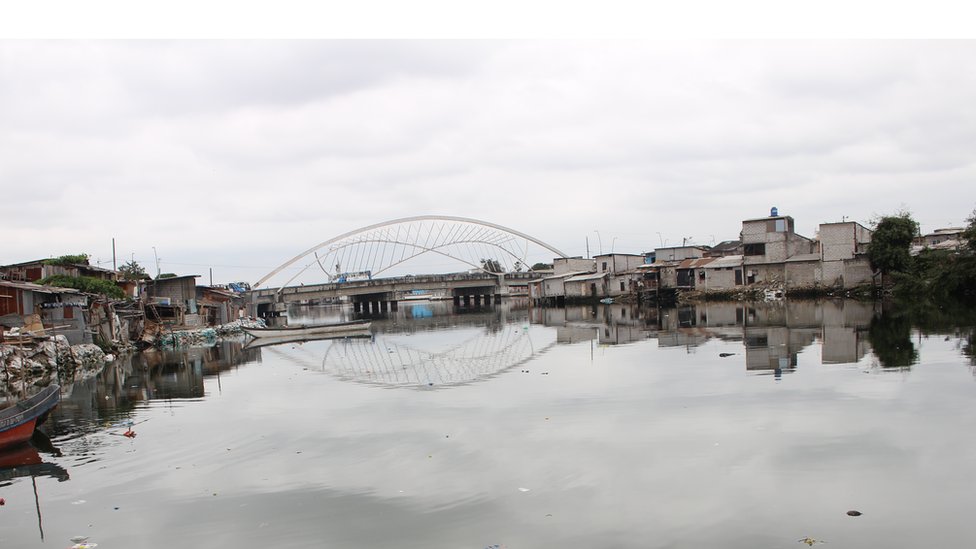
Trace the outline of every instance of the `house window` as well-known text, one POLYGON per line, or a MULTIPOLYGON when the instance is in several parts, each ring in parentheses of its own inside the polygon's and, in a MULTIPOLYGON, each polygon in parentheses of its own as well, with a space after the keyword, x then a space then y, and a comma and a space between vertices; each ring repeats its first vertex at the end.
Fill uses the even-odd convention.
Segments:
POLYGON ((605 272, 607 271, 607 267, 608 265, 606 261, 602 262, 602 271, 605 272))
POLYGON ((620 281, 620 291, 624 291, 626 290, 625 283, 624 281, 620 281))
POLYGON ((744 255, 749 256, 760 256, 765 255, 765 243, 758 243, 754 244, 744 244, 743 249, 744 255))
POLYGON ((784 219, 776 219, 775 222, 775 232, 786 232, 786 220, 784 219))

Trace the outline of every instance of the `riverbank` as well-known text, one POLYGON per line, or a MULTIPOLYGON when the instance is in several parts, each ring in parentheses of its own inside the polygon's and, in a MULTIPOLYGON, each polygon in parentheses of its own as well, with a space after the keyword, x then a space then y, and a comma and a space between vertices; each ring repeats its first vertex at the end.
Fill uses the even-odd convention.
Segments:
POLYGON ((841 298, 861 300, 871 300, 875 298, 876 290, 872 285, 866 285, 848 289, 820 286, 785 287, 781 284, 754 284, 750 286, 732 289, 712 290, 677 290, 677 303, 689 303, 715 301, 751 301, 758 302, 788 299, 812 299, 841 298))
MULTIPOLYGON (((70 345, 66 337, 62 335, 43 337, 22 336, 16 342, 0 344, 0 398, 16 398, 31 392, 31 387, 43 387, 55 382, 66 384, 85 379, 98 374, 106 365, 115 361, 116 355, 105 351, 96 344, 70 345)), ((155 330, 146 348, 172 348, 216 345, 223 337, 234 337, 242 334, 244 328, 265 328, 264 320, 257 319, 241 319, 221 326, 197 329, 165 330, 155 330)), ((141 352, 130 348, 124 352, 141 352)))
POLYGON ((98 345, 90 344, 70 345, 66 337, 61 335, 44 338, 35 338, 30 341, 21 341, 16 344, 0 344, 0 372, 3 382, 0 386, 0 397, 15 397, 30 392, 30 387, 43 387, 55 382, 68 383, 96 375, 106 364, 115 360, 115 355, 105 353, 98 345))

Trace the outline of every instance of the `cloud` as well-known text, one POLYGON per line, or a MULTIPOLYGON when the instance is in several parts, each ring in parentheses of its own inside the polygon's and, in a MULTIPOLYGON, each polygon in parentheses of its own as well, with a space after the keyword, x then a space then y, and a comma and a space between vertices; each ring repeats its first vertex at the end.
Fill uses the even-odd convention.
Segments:
POLYGON ((227 265, 250 265, 251 248, 266 250, 272 267, 311 245, 354 228, 393 218, 430 213, 475 217, 520 229, 573 254, 585 254, 585 240, 597 231, 619 251, 640 252, 693 234, 699 243, 736 237, 741 220, 762 215, 773 205, 796 218, 799 231, 811 235, 818 223, 846 217, 862 221, 908 204, 927 230, 964 220, 975 204, 959 204, 976 172, 970 150, 976 134, 976 72, 968 61, 976 48, 969 42, 586 42, 323 41, 49 42, 0 42, 0 188, 11 205, 0 227, 13 243, 0 263, 105 247, 111 236, 124 234, 127 248, 145 257, 152 246, 165 247, 171 260, 218 248, 227 265))

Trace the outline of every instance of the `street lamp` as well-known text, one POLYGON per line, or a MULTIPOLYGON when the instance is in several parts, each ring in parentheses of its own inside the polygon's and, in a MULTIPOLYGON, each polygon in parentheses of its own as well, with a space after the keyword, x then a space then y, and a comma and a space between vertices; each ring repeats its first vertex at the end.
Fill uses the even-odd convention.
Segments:
POLYGON ((600 255, 604 254, 603 253, 602 248, 602 239, 600 234, 598 230, 594 230, 596 233, 598 237, 598 239, 600 250, 600 255))
POLYGON ((611 247, 611 252, 609 253, 613 254, 614 252, 614 247, 617 236, 613 237, 611 247))

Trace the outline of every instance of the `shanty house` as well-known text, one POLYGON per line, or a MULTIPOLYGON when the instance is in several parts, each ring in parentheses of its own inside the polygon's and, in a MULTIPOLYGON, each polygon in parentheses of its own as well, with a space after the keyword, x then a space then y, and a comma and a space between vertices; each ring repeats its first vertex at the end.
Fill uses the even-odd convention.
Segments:
POLYGON ((94 266, 84 263, 55 264, 52 259, 37 260, 3 266, 0 266, 0 278, 12 281, 33 282, 55 275, 62 275, 74 277, 82 276, 113 281, 117 279, 117 275, 115 271, 94 266))
POLYGON ((40 331, 42 335, 64 335, 71 344, 90 343, 91 337, 87 329, 85 314, 88 298, 76 289, 44 286, 26 282, 0 281, 0 326, 7 328, 18 328, 36 333, 40 331))
POLYGON ((198 309, 195 279, 201 275, 184 275, 174 277, 153 279, 141 282, 141 298, 146 307, 146 314, 147 320, 162 323, 190 326, 197 326, 202 325, 203 321, 198 309))

